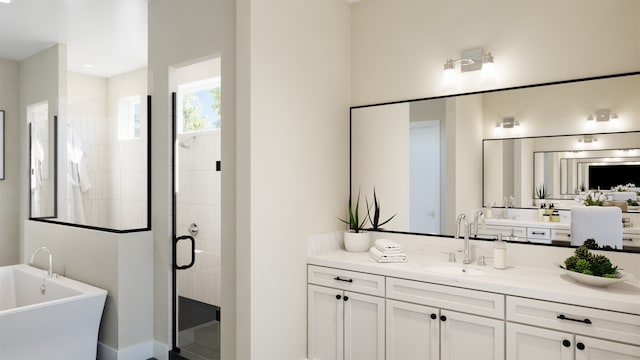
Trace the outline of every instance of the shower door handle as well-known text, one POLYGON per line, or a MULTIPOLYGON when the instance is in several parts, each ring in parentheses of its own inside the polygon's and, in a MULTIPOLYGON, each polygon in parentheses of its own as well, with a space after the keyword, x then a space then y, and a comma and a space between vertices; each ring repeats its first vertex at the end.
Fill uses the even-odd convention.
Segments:
POLYGON ((175 239, 176 246, 179 241, 184 240, 190 240, 191 246, 191 260, 189 264, 185 265, 180 265, 182 266, 177 265, 177 261, 176 259, 176 264, 174 265, 177 270, 184 270, 190 268, 194 265, 195 261, 195 240, 193 236, 187 235, 182 235, 184 236, 180 236, 175 239))

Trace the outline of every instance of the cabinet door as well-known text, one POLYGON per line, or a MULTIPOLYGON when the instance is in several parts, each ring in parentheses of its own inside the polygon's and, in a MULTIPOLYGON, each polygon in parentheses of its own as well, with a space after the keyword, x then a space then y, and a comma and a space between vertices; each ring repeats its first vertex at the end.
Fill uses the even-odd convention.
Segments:
POLYGON ((507 323, 506 328, 506 358, 510 360, 573 360, 575 345, 573 339, 573 334, 569 333, 550 330, 529 326, 511 323, 507 323))
POLYGON ((384 298, 345 291, 343 299, 344 305, 344 360, 372 360, 376 359, 380 360, 384 360, 385 356, 384 348, 385 344, 385 311, 384 298))
POLYGON ((439 309, 431 307, 386 299, 386 358, 397 360, 439 360, 439 346, 440 330, 439 309))
POLYGON ((640 360, 640 346, 627 345, 614 342, 581 336, 577 335, 576 338, 575 360, 640 360))
POLYGON ((484 360, 504 360, 504 346, 505 342, 504 335, 504 321, 471 315, 445 310, 441 310, 441 314, 440 318, 441 322, 441 360, 459 360, 463 359, 484 360))
POLYGON ((343 309, 344 305, 343 296, 343 291, 314 285, 308 285, 308 358, 321 360, 325 359, 329 360, 343 360, 343 309))

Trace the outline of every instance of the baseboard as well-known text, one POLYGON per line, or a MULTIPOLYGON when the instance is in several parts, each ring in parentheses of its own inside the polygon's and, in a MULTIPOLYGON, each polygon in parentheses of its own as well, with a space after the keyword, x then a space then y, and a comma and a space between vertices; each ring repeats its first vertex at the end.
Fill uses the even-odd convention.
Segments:
POLYGON ((153 351, 154 357, 158 360, 169 360, 169 352, 170 348, 167 344, 161 343, 157 341, 153 341, 153 351))
POLYGON ((144 342, 121 350, 116 350, 108 346, 98 342, 98 347, 97 360, 141 360, 148 359, 155 356, 159 360, 167 359, 168 348, 166 345, 158 343, 154 341, 144 342))

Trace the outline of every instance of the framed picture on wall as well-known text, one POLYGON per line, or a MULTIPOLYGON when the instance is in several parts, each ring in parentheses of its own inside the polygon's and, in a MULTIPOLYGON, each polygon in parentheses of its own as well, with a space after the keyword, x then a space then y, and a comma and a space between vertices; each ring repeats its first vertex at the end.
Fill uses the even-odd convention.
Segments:
POLYGON ((4 120, 4 111, 0 109, 0 180, 4 180, 4 167, 5 169, 4 162, 5 157, 4 153, 5 151, 4 140, 4 131, 5 127, 4 120))

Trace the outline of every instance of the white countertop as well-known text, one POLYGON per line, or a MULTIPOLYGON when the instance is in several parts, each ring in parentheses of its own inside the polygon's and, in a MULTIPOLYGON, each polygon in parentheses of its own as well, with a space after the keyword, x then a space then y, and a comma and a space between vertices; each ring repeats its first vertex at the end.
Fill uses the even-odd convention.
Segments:
POLYGON ((408 254, 409 259, 408 263, 378 263, 366 253, 354 253, 338 250, 307 257, 308 264, 349 270, 406 279, 504 294, 610 310, 640 315, 640 279, 635 279, 615 284, 608 287, 593 287, 576 282, 565 274, 558 268, 552 268, 513 266, 503 270, 494 269, 491 265, 480 266, 475 264, 465 265, 443 261, 443 256, 414 255, 408 254), (463 266, 484 271, 486 274, 477 275, 461 274, 446 274, 428 269, 429 266, 463 266))

